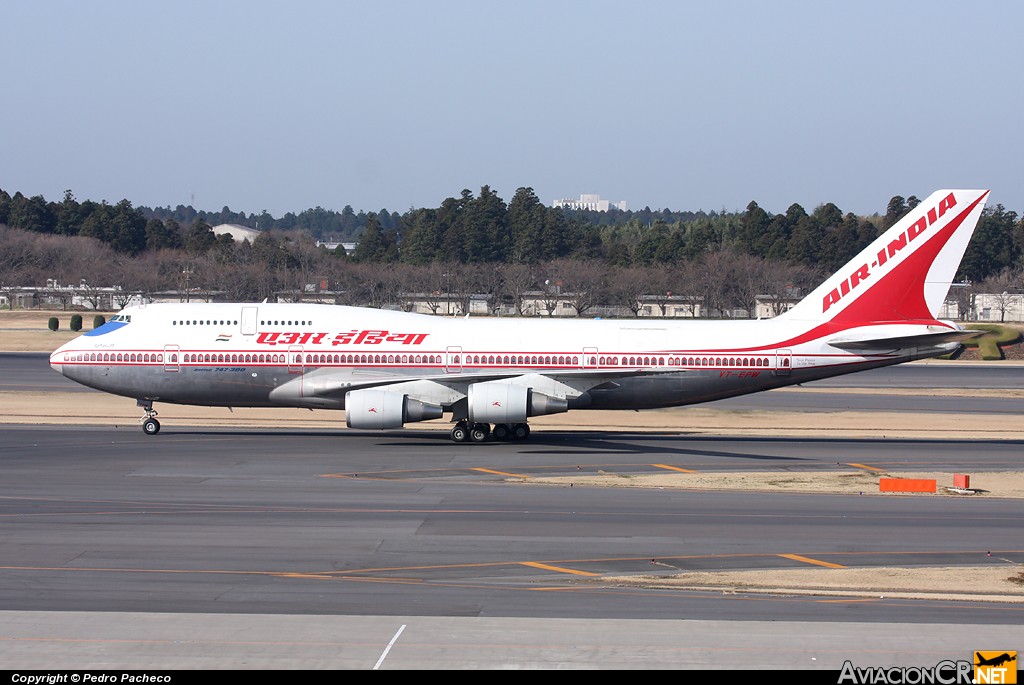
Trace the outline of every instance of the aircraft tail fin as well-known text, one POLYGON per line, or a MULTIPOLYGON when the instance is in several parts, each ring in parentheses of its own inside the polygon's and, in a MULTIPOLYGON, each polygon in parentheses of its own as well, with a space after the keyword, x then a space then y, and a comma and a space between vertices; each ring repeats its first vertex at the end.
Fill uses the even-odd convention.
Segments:
POLYGON ((939 190, 933 193, 782 317, 816 323, 832 322, 853 325, 874 322, 896 323, 930 321, 938 318, 944 301, 984 207, 989 190, 939 190))

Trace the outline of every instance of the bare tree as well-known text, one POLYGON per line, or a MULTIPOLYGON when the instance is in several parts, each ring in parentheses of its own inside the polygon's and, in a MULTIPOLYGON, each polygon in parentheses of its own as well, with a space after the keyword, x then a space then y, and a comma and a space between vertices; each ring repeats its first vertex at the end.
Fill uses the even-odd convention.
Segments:
POLYGON ((111 284, 116 290, 111 296, 112 304, 115 309, 122 309, 135 297, 142 294, 143 284, 147 276, 142 260, 119 254, 114 256, 114 267, 111 284))
POLYGON ((318 289, 323 279, 323 270, 322 266, 326 259, 330 258, 326 253, 326 249, 317 247, 314 240, 305 233, 291 236, 282 246, 292 257, 290 261, 293 266, 289 271, 289 279, 294 285, 295 289, 304 292, 308 292, 311 286, 314 291, 318 289))
POLYGON ((136 270, 131 279, 140 294, 144 296, 149 296, 157 292, 170 290, 176 287, 180 268, 179 264, 180 254, 177 250, 167 249, 145 252, 132 261, 136 270))
POLYGON ((611 273, 608 293, 611 301, 619 305, 627 307, 635 316, 639 316, 639 312, 643 310, 642 298, 650 289, 649 280, 650 270, 646 267, 628 267, 615 269, 611 273))
POLYGON ((397 293, 393 290, 394 282, 388 278, 379 264, 367 263, 353 265, 353 276, 357 302, 376 308, 381 308, 397 302, 397 293))
POLYGON ((661 317, 667 317, 667 310, 669 305, 677 295, 676 291, 677 273, 673 270, 666 266, 650 266, 643 269, 647 287, 644 294, 646 299, 653 301, 659 308, 661 317))
POLYGON ((601 262, 590 260, 566 260, 562 259, 551 263, 550 267, 556 273, 560 274, 563 287, 563 299, 575 310, 578 317, 597 304, 606 296, 608 279, 607 267, 601 262))
POLYGON ((21 287, 29 285, 29 280, 36 278, 36 269, 38 262, 37 250, 31 233, 2 226, 0 231, 0 292, 8 297, 9 308, 13 310, 17 292, 21 287))
POLYGON ((699 286, 701 269, 699 264, 691 260, 676 262, 673 274, 674 289, 677 294, 677 300, 688 310, 690 318, 696 318, 703 304, 703 297, 699 286))
POLYGON ((540 287, 540 305, 549 316, 555 316, 559 303, 564 300, 562 295, 563 285, 563 281, 552 273, 557 267, 557 263, 549 262, 538 267, 540 273, 548 274, 547 276, 537 279, 540 287))
POLYGON ((524 301, 526 292, 536 289, 537 280, 533 268, 523 264, 501 264, 495 268, 501 277, 501 294, 499 298, 497 293, 493 293, 495 300, 508 301, 513 307, 519 316, 524 316, 524 301))
POLYGON ((462 264, 453 273, 452 284, 454 301, 457 307, 457 314, 464 315, 471 313, 471 302, 473 295, 481 293, 483 280, 482 267, 478 264, 462 264))
POLYGON ((390 265, 387 270, 391 286, 396 295, 396 299, 399 306, 404 312, 411 312, 422 294, 423 276, 423 271, 420 267, 399 263, 390 265))
POLYGON ((431 311, 432 315, 446 314, 450 313, 452 281, 456 267, 455 263, 445 264, 435 262, 425 266, 421 272, 421 280, 425 304, 431 311))
POLYGON ((976 290, 975 285, 968 281, 963 283, 953 283, 946 297, 957 305, 957 316, 960 321, 967 321, 973 316, 972 303, 975 298, 975 294, 976 290))
POLYGON ((784 312, 801 297, 805 295, 818 285, 820 278, 818 271, 803 265, 785 262, 770 262, 766 280, 760 295, 764 297, 771 311, 771 316, 778 316, 784 312))
POLYGON ((722 250, 705 254, 699 264, 696 281, 697 289, 700 294, 703 310, 707 316, 723 316, 730 300, 731 276, 730 270, 731 264, 730 255, 722 250))
POLYGON ((96 310, 103 309, 110 297, 117 270, 108 247, 96 241, 90 241, 79 245, 79 257, 80 261, 78 272, 80 280, 76 287, 78 296, 96 310))
POLYGON ((739 309, 745 310, 749 318, 756 317, 758 297, 767 290, 773 266, 769 264, 764 258, 753 255, 742 253, 729 252, 730 269, 733 285, 729 292, 730 304, 739 309))
POLYGON ((1022 276, 1021 272, 1007 267, 997 274, 986 279, 978 285, 978 290, 987 295, 995 308, 1000 314, 1000 323, 1005 322, 1007 312, 1011 309, 1014 301, 1019 298, 1019 294, 1021 290, 1022 276))
POLYGON ((487 305, 488 313, 492 316, 498 316, 504 303, 504 274, 499 263, 482 264, 478 274, 481 293, 487 295, 487 305))

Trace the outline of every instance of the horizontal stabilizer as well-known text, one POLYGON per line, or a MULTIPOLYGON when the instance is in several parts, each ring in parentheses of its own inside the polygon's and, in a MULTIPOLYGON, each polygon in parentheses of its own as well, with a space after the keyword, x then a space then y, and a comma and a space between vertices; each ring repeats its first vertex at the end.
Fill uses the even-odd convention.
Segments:
POLYGON ((853 351, 876 350, 890 350, 905 349, 913 347, 931 347, 953 342, 960 342, 964 340, 983 335, 986 331, 956 330, 935 333, 860 340, 843 340, 839 339, 829 340, 827 344, 841 349, 853 351))

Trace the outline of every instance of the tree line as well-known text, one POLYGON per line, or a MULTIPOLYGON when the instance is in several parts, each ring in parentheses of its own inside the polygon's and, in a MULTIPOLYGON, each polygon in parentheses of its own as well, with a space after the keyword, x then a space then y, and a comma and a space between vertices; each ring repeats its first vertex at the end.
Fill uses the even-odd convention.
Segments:
POLYGON ((38 233, 0 225, 0 290, 12 304, 19 287, 37 287, 66 308, 76 296, 98 309, 105 289, 116 287, 115 306, 125 306, 134 295, 206 299, 215 294, 228 301, 260 301, 279 297, 411 311, 418 302, 437 314, 471 312, 470 300, 482 296, 492 314, 528 315, 527 301, 537 302, 547 314, 588 316, 598 308, 612 306, 639 316, 645 305, 653 310, 648 314, 665 316, 670 303, 689 305, 691 310, 723 317, 736 309, 753 310, 757 296, 767 296, 781 305, 796 292, 815 286, 822 275, 815 270, 729 251, 714 252, 668 269, 658 266, 616 266, 602 260, 561 258, 532 264, 436 262, 428 264, 395 263, 383 268, 377 263, 338 258, 310 240, 275 232, 262 233, 252 244, 219 242, 199 253, 173 248, 146 251, 136 255, 122 254, 96 238, 38 233))
MULTIPOLYGON (((317 208, 275 219, 264 210, 261 214, 234 213, 226 207, 219 213, 198 212, 191 207, 155 209, 134 206, 127 198, 113 205, 104 202, 78 201, 69 189, 59 202, 0 190, 0 224, 38 234, 95 239, 122 256, 139 257, 166 250, 223 261, 232 250, 244 254, 243 261, 265 261, 273 270, 290 261, 285 243, 307 244, 319 239, 350 237, 359 244, 352 256, 336 250, 331 257, 361 264, 397 264, 424 266, 436 263, 535 265, 556 260, 598 261, 615 268, 668 267, 675 269, 721 251, 833 273, 919 202, 916 197, 893 196, 884 213, 865 217, 843 212, 833 203, 825 203, 808 212, 795 202, 782 214, 769 213, 752 200, 743 212, 682 212, 642 210, 597 212, 549 207, 540 202, 532 188, 521 187, 507 203, 486 185, 476 194, 464 189, 459 196, 446 198, 438 207, 411 209, 402 214, 387 211, 355 213, 349 205, 339 212, 317 208), (213 234, 212 224, 233 223, 260 227, 261 237, 246 248, 235 244, 231 236, 213 234)), ((978 282, 1024 268, 1024 221, 999 204, 986 208, 958 274, 959 280, 978 282)))

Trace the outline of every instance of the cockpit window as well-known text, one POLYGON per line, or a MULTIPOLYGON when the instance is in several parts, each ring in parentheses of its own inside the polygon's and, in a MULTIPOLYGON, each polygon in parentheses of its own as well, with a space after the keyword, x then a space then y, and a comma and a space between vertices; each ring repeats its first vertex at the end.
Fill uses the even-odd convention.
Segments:
POLYGON ((131 323, 131 315, 118 314, 110 318, 110 322, 116 322, 131 323))

